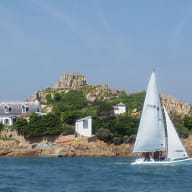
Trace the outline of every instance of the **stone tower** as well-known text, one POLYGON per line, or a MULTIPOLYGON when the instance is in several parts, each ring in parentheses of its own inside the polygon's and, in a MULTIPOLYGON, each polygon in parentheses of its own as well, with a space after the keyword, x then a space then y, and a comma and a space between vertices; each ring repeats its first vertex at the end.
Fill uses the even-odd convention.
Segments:
POLYGON ((56 83, 55 87, 58 88, 69 88, 73 89, 81 87, 86 85, 86 77, 83 75, 79 73, 63 73, 65 74, 61 74, 59 81, 56 83))

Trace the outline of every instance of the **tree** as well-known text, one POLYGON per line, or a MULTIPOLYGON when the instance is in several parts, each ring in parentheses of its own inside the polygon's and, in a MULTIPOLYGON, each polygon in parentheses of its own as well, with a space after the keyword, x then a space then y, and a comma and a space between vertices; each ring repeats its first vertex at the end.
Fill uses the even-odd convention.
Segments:
POLYGON ((54 98, 54 99, 56 102, 60 102, 61 100, 61 94, 57 93, 55 93, 54 98))
POLYGON ((0 122, 0 131, 2 131, 4 126, 2 125, 4 124, 0 122))
POLYGON ((184 125, 187 129, 192 130, 192 117, 190 116, 185 116, 183 119, 184 125))
POLYGON ((63 130, 62 124, 60 119, 57 115, 49 113, 49 114, 42 116, 38 116, 38 115, 34 113, 30 116, 29 123, 26 119, 18 118, 14 124, 14 126, 19 133, 23 134, 27 137, 39 136, 46 135, 53 135, 61 133, 63 130))
POLYGON ((107 129, 105 129, 101 128, 97 130, 96 133, 97 138, 103 141, 107 142, 111 142, 113 137, 112 133, 107 129))
POLYGON ((97 106, 96 115, 97 115, 99 119, 104 120, 102 119, 107 119, 107 118, 115 116, 114 115, 114 111, 112 105, 108 103, 104 102, 99 102, 97 106))
POLYGON ((71 125, 65 124, 63 126, 63 130, 62 134, 64 135, 68 135, 76 133, 75 132, 75 127, 71 125))
POLYGON ((47 94, 46 97, 47 104, 51 104, 53 101, 51 95, 52 94, 47 94))
POLYGON ((78 119, 82 118, 82 114, 84 114, 80 111, 73 110, 71 111, 63 112, 61 115, 62 120, 66 123, 70 125, 74 125, 77 119, 78 119))
POLYGON ((63 130, 61 121, 59 116, 55 115, 55 114, 50 113, 42 117, 42 124, 44 128, 44 134, 53 135, 61 133, 62 131, 63 130))
POLYGON ((187 138, 189 136, 190 124, 190 116, 188 119, 188 116, 185 116, 183 119, 181 116, 177 115, 172 115, 172 118, 171 116, 174 126, 175 126, 178 133, 180 137, 187 138))
POLYGON ((26 119, 21 118, 17 118, 13 125, 14 127, 18 132, 18 133, 23 134, 28 134, 29 132, 29 124, 26 119))

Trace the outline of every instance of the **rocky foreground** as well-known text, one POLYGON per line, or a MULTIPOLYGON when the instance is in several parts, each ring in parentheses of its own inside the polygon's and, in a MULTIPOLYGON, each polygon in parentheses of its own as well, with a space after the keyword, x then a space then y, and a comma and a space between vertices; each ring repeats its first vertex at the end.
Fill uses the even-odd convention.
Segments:
POLYGON ((98 140, 90 142, 86 139, 82 139, 74 138, 74 134, 69 136, 62 136, 55 138, 48 137, 50 138, 45 137, 39 140, 40 139, 26 140, 20 136, 17 137, 17 139, 9 140, 4 141, 0 140, 0 156, 3 157, 130 157, 132 156, 131 152, 132 148, 132 144, 124 144, 116 146, 114 144, 110 144, 110 145, 98 140), (57 142, 61 142, 63 141, 70 141, 65 143, 54 143, 57 142))
MULTIPOLYGON (((8 133, 10 140, 0 140, 0 156, 3 157, 131 157, 136 156, 131 153, 133 146, 132 144, 120 144, 122 145, 107 144, 101 141, 97 140, 89 142, 86 138, 82 139, 74 138, 74 135, 64 136, 56 136, 42 137, 34 138, 30 140, 27 140, 21 136, 18 135, 14 132, 10 132, 8 133), (72 142, 60 143, 55 144, 56 142, 69 141, 73 140, 72 142)), ((183 142, 187 150, 188 154, 192 156, 192 135, 188 139, 184 139, 183 142)), ((5 137, 5 132, 4 135, 2 138, 5 137)))

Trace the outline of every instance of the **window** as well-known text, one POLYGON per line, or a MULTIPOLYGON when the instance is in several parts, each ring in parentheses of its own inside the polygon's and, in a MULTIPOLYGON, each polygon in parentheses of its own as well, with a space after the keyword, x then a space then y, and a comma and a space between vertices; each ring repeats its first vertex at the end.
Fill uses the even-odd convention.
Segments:
POLYGON ((114 110, 119 110, 119 108, 120 107, 116 106, 115 105, 114 110))
POLYGON ((38 106, 37 111, 38 112, 40 112, 40 108, 38 106))
POLYGON ((4 112, 6 113, 10 113, 11 112, 11 108, 7 105, 5 105, 4 108, 4 112))
POLYGON ((22 105, 21 110, 22 108, 22 113, 26 113, 30 110, 29 109, 26 105, 22 105))
POLYGON ((86 128, 84 129, 88 128, 88 120, 83 120, 83 128, 86 128))
POLYGON ((5 119, 4 122, 4 124, 9 125, 10 124, 10 120, 9 119, 5 119))

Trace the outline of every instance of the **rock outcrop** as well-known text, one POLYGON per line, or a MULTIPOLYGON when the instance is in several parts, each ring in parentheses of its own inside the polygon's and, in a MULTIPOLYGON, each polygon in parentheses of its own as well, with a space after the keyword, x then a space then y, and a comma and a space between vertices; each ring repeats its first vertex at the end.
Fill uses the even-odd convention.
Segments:
MULTIPOLYGON (((37 138, 33 140, 26 140, 20 136, 17 137, 14 132, 10 140, 6 140, 4 141, 0 140, 0 156, 3 157, 134 157, 139 154, 132 154, 133 144, 122 144, 120 145, 108 144, 101 141, 97 140, 90 142, 88 140, 75 138, 75 141, 72 143, 60 143, 55 145, 44 146, 40 144, 52 143, 57 141, 61 141, 65 140, 74 139, 74 135, 64 136, 53 136, 37 138)), ((190 137, 182 140, 186 148, 189 155, 192 155, 192 136, 188 136, 190 137)))
POLYGON ((53 136, 46 136, 38 137, 30 139, 25 139, 23 136, 19 135, 14 131, 9 132, 10 138, 6 131, 1 133, 1 136, 11 139, 4 141, 0 140, 0 156, 5 157, 127 157, 132 156, 130 153, 132 149, 132 144, 124 144, 117 146, 111 143, 110 145, 98 140, 90 141, 84 138, 76 138, 74 139, 74 135, 62 136, 63 135, 53 136), (73 143, 58 143, 56 142, 63 141, 67 140, 74 140, 73 143), (49 143, 57 143, 57 145, 51 145, 45 146, 41 144, 51 144, 49 143))
POLYGON ((83 75, 79 73, 64 73, 66 74, 61 74, 59 81, 57 82, 54 88, 64 88, 69 89, 67 88, 76 89, 86 85, 86 77, 83 75))
MULTIPOLYGON (((79 73, 65 73, 61 75, 59 80, 54 87, 50 87, 44 90, 38 92, 31 96, 28 100, 31 101, 39 100, 41 102, 43 110, 46 112, 50 112, 52 111, 52 107, 48 105, 46 105, 47 101, 47 95, 48 95, 53 98, 55 92, 62 93, 66 93, 71 90, 81 90, 84 94, 86 96, 87 100, 91 102, 107 100, 112 98, 116 98, 124 94, 126 94, 125 90, 111 90, 107 84, 87 84, 86 80, 87 81, 85 76, 79 73)), ((192 115, 192 106, 189 104, 180 101, 170 96, 169 96, 162 94, 161 97, 162 102, 165 106, 167 109, 169 113, 173 114, 182 115, 182 116, 187 115, 192 115)), ((138 115, 140 113, 134 113, 134 115, 138 115)))
POLYGON ((161 100, 163 104, 166 108, 169 113, 171 114, 184 116, 185 115, 192 115, 192 107, 191 105, 180 101, 173 97, 162 94, 161 95, 161 100))
MULTIPOLYGON (((48 94, 53 98, 55 92, 62 93, 66 93, 71 90, 81 90, 84 94, 86 97, 88 101, 93 102, 97 100, 106 100, 111 98, 115 98, 121 96, 122 94, 126 94, 124 90, 120 89, 116 90, 111 90, 107 84, 87 84, 85 76, 81 74, 77 73, 66 73, 61 75, 59 80, 54 87, 50 87, 44 90, 38 92, 31 96, 28 100, 31 101, 39 100, 42 104, 47 103, 47 98, 46 98, 48 94)), ((44 104, 43 108, 46 112, 50 112, 52 109, 44 104)))

